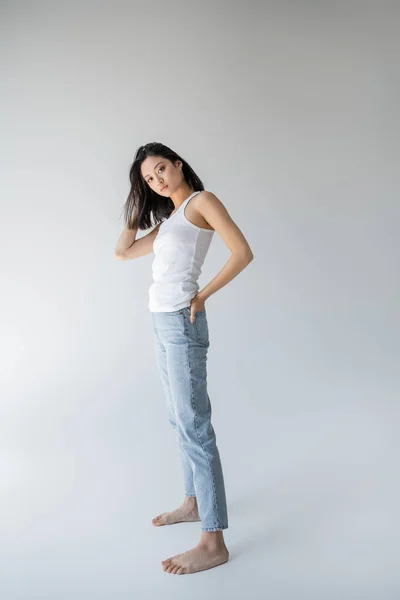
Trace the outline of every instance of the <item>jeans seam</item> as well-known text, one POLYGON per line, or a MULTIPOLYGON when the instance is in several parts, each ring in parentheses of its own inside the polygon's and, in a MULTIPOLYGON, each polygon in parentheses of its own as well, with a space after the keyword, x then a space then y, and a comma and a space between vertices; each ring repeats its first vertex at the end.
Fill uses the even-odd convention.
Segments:
MULTIPOLYGON (((186 346, 187 362, 189 373, 190 389, 191 403, 194 415, 195 430, 197 435, 198 441, 205 457, 208 466, 211 482, 212 482, 213 498, 217 516, 217 521, 220 522, 220 519, 218 503, 215 486, 214 478, 212 473, 211 466, 207 454, 204 449, 199 433, 198 429, 196 407, 195 409, 193 394, 193 388, 191 374, 190 358, 189 347, 189 343, 187 343, 186 346)), ((186 326, 187 327, 185 320, 184 325, 187 334, 186 326)))

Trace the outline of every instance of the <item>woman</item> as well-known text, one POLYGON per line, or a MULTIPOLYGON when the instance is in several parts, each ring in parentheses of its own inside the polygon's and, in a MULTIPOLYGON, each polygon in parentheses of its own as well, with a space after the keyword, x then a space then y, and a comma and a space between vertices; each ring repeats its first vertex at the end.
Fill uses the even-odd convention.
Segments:
POLYGON ((149 291, 149 304, 154 328, 157 363, 166 397, 169 420, 176 432, 183 469, 185 493, 183 504, 176 510, 159 515, 153 519, 153 525, 158 526, 187 521, 201 521, 201 537, 197 547, 161 562, 165 571, 176 574, 190 573, 211 568, 226 562, 230 556, 223 539, 223 530, 228 528, 228 521, 223 473, 214 430, 211 423, 211 406, 208 394, 206 365, 209 342, 207 316, 205 301, 214 293, 229 282, 251 262, 253 255, 245 238, 230 216, 222 203, 213 193, 204 190, 202 182, 186 161, 162 143, 150 143, 138 148, 130 172, 131 189, 125 205, 125 227, 116 246, 115 257, 124 260, 136 258, 154 251, 153 282, 149 291), (200 291, 197 281, 215 231, 221 236, 231 252, 229 260, 213 280, 200 291), (150 233, 136 240, 137 230, 152 227, 151 214, 157 225, 150 233))

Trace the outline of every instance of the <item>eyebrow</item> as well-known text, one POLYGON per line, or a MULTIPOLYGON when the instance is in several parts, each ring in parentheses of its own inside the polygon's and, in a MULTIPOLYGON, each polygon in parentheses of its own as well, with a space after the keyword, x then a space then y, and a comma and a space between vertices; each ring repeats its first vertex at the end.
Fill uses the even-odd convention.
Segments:
MULTIPOLYGON (((162 161, 159 162, 155 165, 154 170, 155 170, 158 165, 162 163, 160 162, 164 162, 162 161)), ((148 174, 144 176, 144 178, 148 176, 150 174, 148 174)))

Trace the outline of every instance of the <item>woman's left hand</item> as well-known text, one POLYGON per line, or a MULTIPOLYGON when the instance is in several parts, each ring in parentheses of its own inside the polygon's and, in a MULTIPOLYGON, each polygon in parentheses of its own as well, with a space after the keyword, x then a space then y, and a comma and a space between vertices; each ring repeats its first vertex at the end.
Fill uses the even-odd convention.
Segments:
POLYGON ((199 292, 191 301, 190 309, 191 309, 190 319, 191 323, 195 323, 195 318, 196 312, 205 310, 205 300, 201 295, 199 292))

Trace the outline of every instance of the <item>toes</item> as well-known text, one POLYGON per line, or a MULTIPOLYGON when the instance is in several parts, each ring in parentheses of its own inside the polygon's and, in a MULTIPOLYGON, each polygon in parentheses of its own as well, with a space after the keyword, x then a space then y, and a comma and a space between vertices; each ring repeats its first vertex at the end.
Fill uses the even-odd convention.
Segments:
POLYGON ((168 566, 166 570, 167 570, 168 573, 172 573, 172 572, 175 568, 175 566, 172 562, 172 564, 168 566))
POLYGON ((161 562, 164 571, 169 573, 176 574, 185 574, 187 571, 187 569, 179 564, 180 561, 175 560, 178 557, 171 557, 161 562))
POLYGON ((152 519, 152 523, 155 525, 162 525, 163 515, 164 514, 161 514, 152 519))
POLYGON ((165 569, 172 564, 172 559, 170 558, 167 559, 162 561, 162 563, 161 563, 164 568, 165 569))

